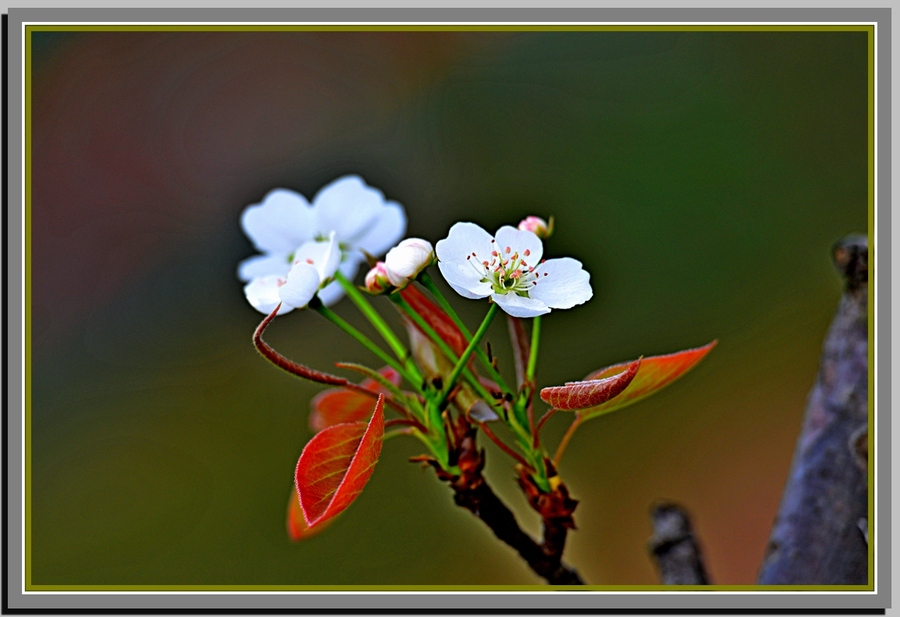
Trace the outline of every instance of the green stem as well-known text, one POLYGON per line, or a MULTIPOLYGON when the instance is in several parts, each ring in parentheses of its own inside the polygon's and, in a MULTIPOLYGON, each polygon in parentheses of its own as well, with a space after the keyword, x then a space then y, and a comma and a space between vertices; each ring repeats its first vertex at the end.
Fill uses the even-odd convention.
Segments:
POLYGON ((402 366, 376 345, 367 337, 335 313, 323 305, 312 307, 324 317, 336 325, 378 357, 397 371, 412 384, 416 384, 418 382, 413 380, 404 367, 402 366))
POLYGON ((406 348, 361 291, 338 270, 335 274, 335 278, 343 288, 348 296, 390 347, 399 360, 405 363, 406 372, 402 373, 412 385, 417 388, 421 386, 422 377, 415 365, 412 361, 406 348))
MULTIPOLYGON (((405 300, 400 294, 395 292, 389 295, 390 299, 422 330, 449 360, 455 364, 458 359, 456 355, 447 344, 431 327, 405 300)), ((505 417, 505 412, 502 407, 465 365, 463 365, 462 376, 466 381, 487 404, 497 410, 501 417, 505 417)))
POLYGON ((402 360, 409 354, 404 345, 370 303, 366 295, 362 292, 338 270, 335 275, 335 279, 343 288, 351 300, 363 314, 370 323, 376 329, 398 358, 402 360))
POLYGON ((530 350, 526 374, 526 381, 533 386, 535 377, 538 352, 541 330, 541 316, 538 315, 533 318, 532 325, 532 332, 530 350))
MULTIPOLYGON (((418 280, 421 282, 437 301, 441 308, 445 311, 467 340, 471 340, 472 335, 441 291, 427 272, 424 271, 419 274, 418 280)), ((475 351, 476 355, 489 374, 490 378, 498 384, 504 392, 510 392, 509 388, 499 373, 494 367, 484 350, 479 347, 475 351)))
POLYGON ((478 344, 483 337, 498 310, 498 304, 492 303, 487 314, 476 332, 470 341, 467 347, 457 361, 451 373, 450 377, 437 401, 438 409, 442 406, 451 391, 454 387, 460 375, 472 353, 476 349, 478 344))

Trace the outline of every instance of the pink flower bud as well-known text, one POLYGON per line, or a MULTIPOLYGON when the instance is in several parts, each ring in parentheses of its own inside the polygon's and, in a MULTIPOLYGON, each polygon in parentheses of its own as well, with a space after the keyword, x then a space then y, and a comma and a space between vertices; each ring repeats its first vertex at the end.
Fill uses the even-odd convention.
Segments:
POLYGON ((530 231, 542 239, 551 236, 553 229, 552 218, 551 216, 550 223, 539 217, 535 216, 528 216, 518 224, 518 229, 521 231, 530 231))
POLYGON ((365 278, 365 285, 366 289, 370 294, 377 295, 385 292, 391 285, 384 262, 378 261, 374 267, 368 272, 365 278))
POLYGON ((411 238, 402 241, 388 252, 385 258, 386 275, 391 284, 399 288, 403 288, 423 270, 434 262, 434 253, 432 245, 426 240, 415 238, 411 238))

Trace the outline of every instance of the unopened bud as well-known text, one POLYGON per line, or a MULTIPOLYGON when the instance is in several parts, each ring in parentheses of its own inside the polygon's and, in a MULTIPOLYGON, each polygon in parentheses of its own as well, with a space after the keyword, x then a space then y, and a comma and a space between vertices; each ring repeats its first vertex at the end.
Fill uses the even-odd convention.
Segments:
POLYGON ((365 289, 371 294, 375 295, 383 293, 391 286, 387 273, 385 262, 379 261, 370 270, 366 275, 365 280, 365 289))
POLYGON ((389 251, 385 257, 385 265, 386 275, 391 284, 399 288, 403 288, 423 270, 434 262, 434 253, 433 246, 426 240, 415 238, 409 238, 401 242, 389 251))
POLYGON ((528 216, 518 224, 518 229, 521 231, 529 231, 541 238, 547 238, 552 234, 553 228, 553 218, 551 217, 549 223, 540 217, 534 216, 528 216))

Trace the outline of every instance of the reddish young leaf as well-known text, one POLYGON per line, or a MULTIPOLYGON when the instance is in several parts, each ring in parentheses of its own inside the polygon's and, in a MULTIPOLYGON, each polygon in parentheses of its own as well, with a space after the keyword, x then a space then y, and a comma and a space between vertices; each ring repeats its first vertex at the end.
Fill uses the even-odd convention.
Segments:
POLYGON ((413 285, 409 285, 399 292, 403 298, 444 341, 457 356, 461 355, 468 345, 468 341, 447 313, 435 304, 413 285))
MULTIPOLYGON (((311 402, 311 412, 309 418, 309 424, 312 430, 317 432, 337 424, 352 422, 367 422, 372 411, 372 398, 356 391, 352 391, 345 388, 333 388, 321 392, 314 397, 311 402)), ((386 366, 379 370, 379 374, 398 387, 401 382, 401 375, 392 367, 386 366)), ((371 392, 387 394, 387 390, 377 381, 367 377, 360 383, 360 387, 371 392)))
MULTIPOLYGON (((618 397, 605 403, 586 409, 579 410, 578 414, 586 420, 617 410, 650 396, 679 378, 696 365, 718 342, 714 340, 707 345, 670 354, 643 358, 640 371, 631 383, 618 397)), ((623 363, 604 368, 587 375, 586 380, 602 379, 621 371, 629 363, 623 363)))
POLYGON ((309 527, 304 518, 296 488, 292 487, 289 498, 286 521, 286 526, 289 537, 292 541, 299 542, 317 534, 329 526, 334 519, 333 518, 313 528, 309 527))
POLYGON ((543 388, 540 393, 541 398, 555 409, 565 411, 576 411, 594 407, 612 399, 624 391, 635 378, 641 365, 640 357, 617 374, 603 378, 576 382, 568 382, 562 386, 543 388))
POLYGON ((353 502, 367 483, 380 454, 384 433, 384 395, 380 395, 368 424, 361 422, 341 424, 329 427, 315 435, 305 447, 298 461, 295 473, 295 480, 304 519, 309 528, 317 527, 337 515, 353 502))

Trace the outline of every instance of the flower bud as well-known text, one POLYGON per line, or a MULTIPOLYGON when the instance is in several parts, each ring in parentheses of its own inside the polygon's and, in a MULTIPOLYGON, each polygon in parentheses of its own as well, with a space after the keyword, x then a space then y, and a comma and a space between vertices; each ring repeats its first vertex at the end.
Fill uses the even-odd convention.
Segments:
POLYGON ((379 261, 370 269, 365 278, 365 288, 370 294, 377 295, 385 292, 391 285, 384 262, 379 261))
POLYGON ((403 288, 423 270, 434 262, 434 253, 432 245, 426 240, 415 238, 409 238, 401 242, 387 253, 384 263, 387 277, 391 284, 399 288, 403 288))
POLYGON ((539 217, 535 216, 528 216, 518 224, 518 229, 521 231, 530 231, 542 239, 547 238, 552 234, 553 228, 553 220, 551 216, 550 223, 539 217))

